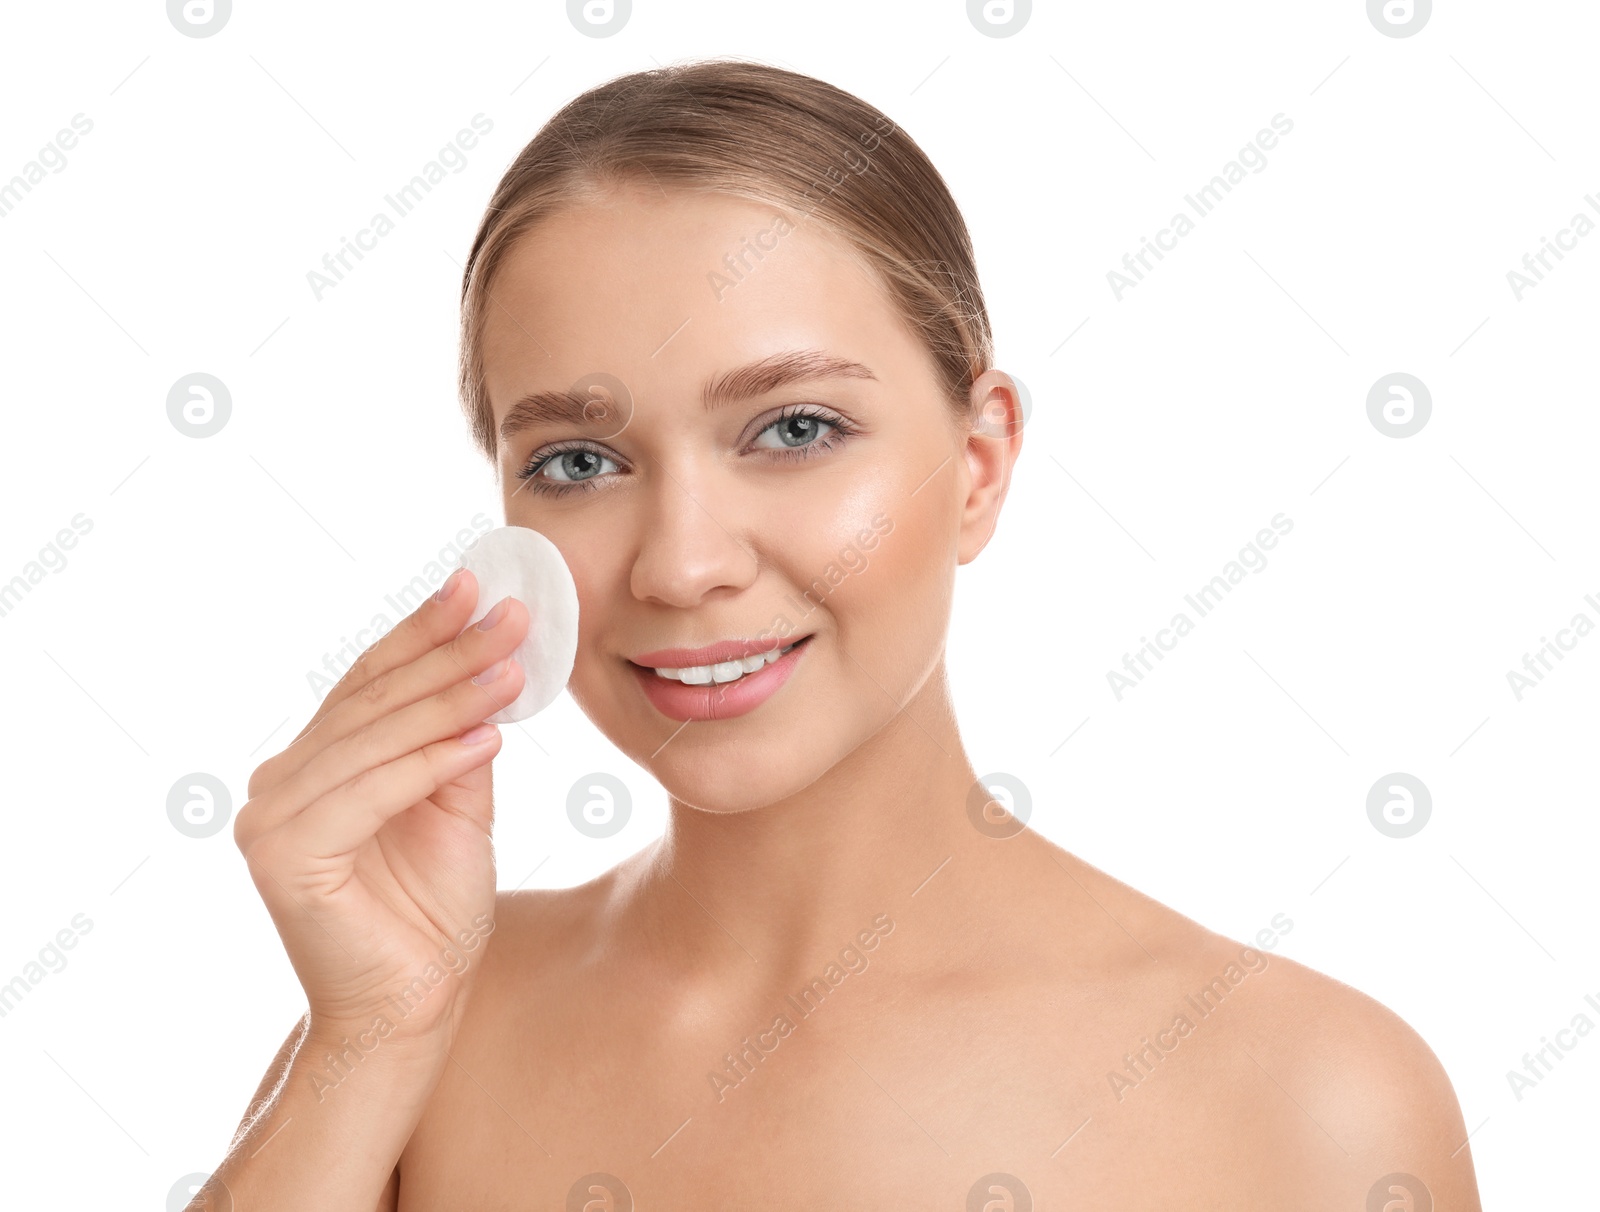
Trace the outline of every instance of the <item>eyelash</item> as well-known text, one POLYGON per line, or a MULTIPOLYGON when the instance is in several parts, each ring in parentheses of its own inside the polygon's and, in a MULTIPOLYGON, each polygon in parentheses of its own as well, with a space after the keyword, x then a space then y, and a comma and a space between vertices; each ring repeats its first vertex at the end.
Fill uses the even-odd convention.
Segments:
MULTIPOLYGON (((769 451, 782 459, 793 460, 811 457, 814 451, 834 449, 846 438, 856 434, 856 429, 838 415, 808 406, 786 406, 758 432, 757 437, 783 422, 796 417, 805 417, 824 422, 831 427, 831 433, 801 446, 769 451)), ((581 480, 562 482, 547 480, 538 474, 544 467, 566 453, 587 451, 603 458, 612 458, 605 450, 587 441, 574 440, 549 449, 517 473, 532 491, 562 496, 575 491, 589 491, 597 486, 596 481, 606 478, 599 473, 581 480)))

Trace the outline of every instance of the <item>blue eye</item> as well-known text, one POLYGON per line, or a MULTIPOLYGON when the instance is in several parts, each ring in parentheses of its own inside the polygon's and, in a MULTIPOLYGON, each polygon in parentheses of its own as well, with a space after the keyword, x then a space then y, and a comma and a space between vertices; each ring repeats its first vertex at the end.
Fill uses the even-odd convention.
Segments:
POLYGON ((532 475, 537 470, 547 468, 556 473, 548 478, 550 482, 563 483, 582 483, 599 474, 599 464, 614 462, 599 451, 588 446, 579 446, 556 451, 540 461, 539 465, 523 475, 532 475))
MULTIPOLYGON (((758 436, 757 442, 768 433, 776 431, 783 445, 782 449, 795 450, 820 445, 832 445, 810 440, 819 432, 819 426, 826 425, 832 431, 837 431, 839 427, 828 419, 813 413, 796 412, 779 418, 764 428, 758 436)), ((772 447, 763 447, 769 449, 777 449, 772 447)))
MULTIPOLYGON (((762 428, 751 448, 774 452, 778 458, 790 460, 809 457, 820 451, 830 450, 841 444, 846 436, 856 432, 841 417, 805 406, 786 406, 777 417, 762 428), (761 445, 759 439, 775 431, 778 445, 761 445)), ((598 486, 602 464, 616 465, 615 458, 599 447, 582 439, 542 449, 517 475, 531 489, 537 492, 564 495, 575 490, 586 491, 598 486), (547 469, 559 474, 543 475, 547 469)))

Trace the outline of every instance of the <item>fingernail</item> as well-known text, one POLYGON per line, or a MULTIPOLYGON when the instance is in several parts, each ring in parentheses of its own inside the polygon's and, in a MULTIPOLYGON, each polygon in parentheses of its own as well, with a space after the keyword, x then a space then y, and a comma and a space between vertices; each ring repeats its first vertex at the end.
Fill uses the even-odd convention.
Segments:
POLYGON ((493 725, 486 722, 476 726, 460 735, 458 739, 464 744, 473 745, 481 743, 487 740, 498 731, 493 725))
POLYGON ((471 679, 474 684, 486 685, 496 680, 504 674, 508 665, 510 657, 501 660, 471 679))
POLYGON ((500 622, 507 612, 508 598, 503 598, 477 623, 478 630, 490 630, 500 622))
POLYGON ((449 575, 433 596, 436 602, 441 602, 445 600, 453 593, 459 582, 462 570, 458 568, 449 575))

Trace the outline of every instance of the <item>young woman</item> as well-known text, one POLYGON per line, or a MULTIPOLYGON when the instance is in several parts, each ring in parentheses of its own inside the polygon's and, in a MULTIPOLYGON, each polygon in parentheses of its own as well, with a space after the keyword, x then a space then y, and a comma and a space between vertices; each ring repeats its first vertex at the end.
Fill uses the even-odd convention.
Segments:
MULTIPOLYGON (((572 697, 600 730, 663 785, 671 803, 666 835, 601 877, 577 888, 496 894, 490 768, 501 741, 484 719, 519 692, 527 610, 511 599, 469 628, 479 588, 464 571, 359 659, 293 743, 255 770, 234 834, 307 994, 309 1009, 274 1061, 210 1190, 242 1209, 816 1208, 1479 1208, 1466 1132, 1448 1077, 1419 1035, 1376 1001, 1292 961, 1214 934, 1046 841, 999 808, 963 750, 942 662, 957 567, 976 559, 994 531, 1024 436, 1016 383, 997 368, 969 236, 942 179, 909 136, 875 108, 814 78, 726 59, 627 75, 578 98, 553 117, 504 175, 477 233, 463 282, 462 394, 475 441, 501 471, 506 522, 539 530, 566 556, 582 606, 572 697)), ((1003 659, 1041 662, 1040 638, 1019 636, 1003 659)))

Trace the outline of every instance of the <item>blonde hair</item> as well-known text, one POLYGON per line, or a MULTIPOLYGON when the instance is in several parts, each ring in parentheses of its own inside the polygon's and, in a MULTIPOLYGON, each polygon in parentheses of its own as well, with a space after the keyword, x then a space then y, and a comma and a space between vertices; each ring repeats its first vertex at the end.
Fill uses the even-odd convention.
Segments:
POLYGON ((520 235, 562 208, 601 196, 609 187, 637 182, 706 189, 768 203, 815 221, 843 240, 878 274, 893 304, 930 351, 941 387, 957 417, 967 415, 970 384, 993 363, 993 339, 967 227, 943 179, 916 143, 875 107, 826 82, 778 67, 722 57, 625 74, 578 96, 558 111, 526 145, 498 183, 476 233, 463 273, 459 389, 474 441, 492 463, 497 457, 497 437, 485 384, 480 340, 496 273, 520 235))

